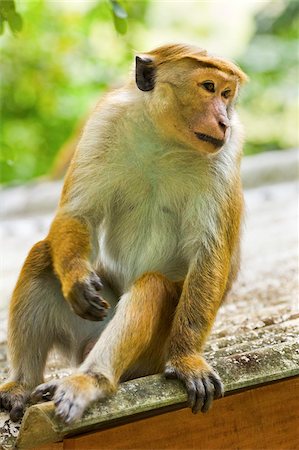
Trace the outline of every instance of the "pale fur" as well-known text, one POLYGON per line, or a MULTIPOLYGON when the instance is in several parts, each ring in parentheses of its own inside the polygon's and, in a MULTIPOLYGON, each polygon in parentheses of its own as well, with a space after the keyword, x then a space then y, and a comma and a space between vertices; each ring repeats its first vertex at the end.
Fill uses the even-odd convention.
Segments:
POLYGON ((225 197, 239 170, 240 152, 243 134, 236 112, 231 120, 231 138, 218 154, 208 155, 180 146, 167 143, 162 147, 160 136, 156 137, 144 100, 145 94, 128 86, 127 91, 116 91, 106 98, 105 106, 96 110, 87 125, 79 145, 76 157, 75 180, 70 195, 71 199, 65 208, 69 214, 88 216, 91 222, 99 226, 100 253, 99 260, 112 282, 122 293, 144 272, 156 270, 174 280, 185 279, 190 262, 201 245, 209 249, 209 241, 218 239, 217 219, 220 205, 224 203, 225 197), (128 124, 131 124, 132 130, 128 133, 128 124))

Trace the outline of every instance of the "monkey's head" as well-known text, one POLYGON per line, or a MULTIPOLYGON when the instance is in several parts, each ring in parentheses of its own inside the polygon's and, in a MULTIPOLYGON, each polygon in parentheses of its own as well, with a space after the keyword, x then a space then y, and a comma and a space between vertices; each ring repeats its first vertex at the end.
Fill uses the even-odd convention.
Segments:
POLYGON ((246 75, 233 63, 217 57, 210 56, 205 50, 185 45, 167 45, 136 57, 136 67, 135 71, 137 87, 143 92, 144 100, 154 124, 166 139, 170 139, 204 153, 216 153, 229 141, 233 125, 232 119, 234 110, 234 105, 238 94, 239 88, 247 79, 246 75))

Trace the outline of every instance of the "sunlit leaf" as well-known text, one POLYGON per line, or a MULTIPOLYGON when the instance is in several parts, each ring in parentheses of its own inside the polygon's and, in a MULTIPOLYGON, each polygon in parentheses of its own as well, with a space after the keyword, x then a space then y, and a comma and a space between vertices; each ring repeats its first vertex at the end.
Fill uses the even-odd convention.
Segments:
POLYGON ((23 24, 21 16, 17 13, 13 11, 11 12, 9 12, 7 19, 10 27, 13 32, 17 32, 21 31, 23 24))
POLYGON ((126 34, 127 30, 127 23, 126 19, 121 19, 114 14, 113 17, 115 28, 117 31, 119 33, 123 35, 126 34))
POLYGON ((113 10, 114 16, 115 16, 120 19, 127 19, 128 16, 126 11, 125 10, 117 1, 113 0, 111 0, 111 2, 113 10))
POLYGON ((2 34, 4 30, 4 22, 7 21, 12 32, 19 32, 22 28, 23 22, 21 16, 17 13, 15 8, 15 4, 13 0, 0 0, 0 34, 2 34))

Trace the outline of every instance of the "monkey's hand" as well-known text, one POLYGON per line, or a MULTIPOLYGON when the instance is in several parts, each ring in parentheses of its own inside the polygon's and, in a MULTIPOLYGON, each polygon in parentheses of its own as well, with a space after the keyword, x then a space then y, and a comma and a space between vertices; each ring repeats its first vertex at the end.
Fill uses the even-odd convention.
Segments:
POLYGON ((166 378, 176 378, 182 381, 187 390, 188 398, 188 405, 194 414, 200 412, 207 412, 210 408, 213 400, 222 397, 224 393, 224 388, 219 376, 207 363, 204 358, 198 355, 187 355, 171 360, 166 364, 165 373, 166 378))
POLYGON ((23 417, 25 407, 31 391, 26 390, 24 386, 20 383, 13 381, 8 381, 8 382, 0 386, 0 409, 7 410, 10 414, 10 419, 14 422, 18 421, 23 417))
POLYGON ((31 400, 34 404, 39 401, 53 400, 56 408, 56 415, 67 424, 81 418, 84 412, 91 403, 112 393, 115 389, 107 378, 101 374, 87 373, 77 373, 59 380, 52 380, 37 387, 33 392, 31 396, 31 400))
POLYGON ((94 272, 90 272, 83 281, 76 281, 72 286, 67 296, 67 299, 71 307, 76 314, 85 319, 93 321, 100 321, 104 319, 107 313, 107 310, 110 304, 101 297, 100 292, 103 287, 100 277, 94 272))

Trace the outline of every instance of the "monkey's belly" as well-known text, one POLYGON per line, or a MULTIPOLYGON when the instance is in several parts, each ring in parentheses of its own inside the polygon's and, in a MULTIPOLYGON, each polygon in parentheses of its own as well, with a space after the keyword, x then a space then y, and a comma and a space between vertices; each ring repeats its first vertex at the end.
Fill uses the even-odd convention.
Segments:
POLYGON ((100 259, 101 263, 109 277, 123 292, 128 289, 133 282, 144 273, 150 271, 156 271, 161 273, 173 280, 178 280, 185 277, 188 269, 188 263, 182 254, 180 247, 180 233, 178 224, 175 218, 170 215, 167 218, 162 212, 162 215, 145 215, 137 221, 129 217, 122 220, 107 221, 101 232, 100 239, 100 259))

